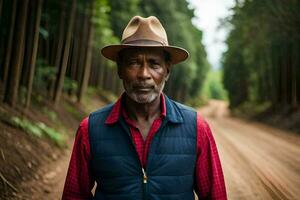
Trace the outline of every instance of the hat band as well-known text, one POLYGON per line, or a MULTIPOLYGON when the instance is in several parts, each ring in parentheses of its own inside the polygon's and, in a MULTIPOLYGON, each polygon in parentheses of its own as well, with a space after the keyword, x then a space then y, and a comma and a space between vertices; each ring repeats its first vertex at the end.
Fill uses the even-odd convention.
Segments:
POLYGON ((134 45, 141 46, 145 45, 146 46, 168 46, 163 42, 156 41, 150 40, 135 40, 133 41, 123 42, 123 44, 130 45, 134 45))

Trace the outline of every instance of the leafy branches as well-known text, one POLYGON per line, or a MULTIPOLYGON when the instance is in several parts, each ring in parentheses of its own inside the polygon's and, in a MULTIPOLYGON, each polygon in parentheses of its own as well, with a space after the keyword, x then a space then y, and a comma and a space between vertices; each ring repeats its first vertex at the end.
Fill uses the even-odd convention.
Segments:
POLYGON ((233 9, 235 14, 228 21, 232 29, 227 39, 228 51, 224 53, 223 59, 224 73, 224 85, 229 92, 230 104, 232 108, 248 102, 258 105, 269 105, 273 108, 283 107, 294 108, 298 107, 300 99, 300 73, 299 68, 300 62, 297 54, 300 50, 300 31, 298 26, 300 19, 299 8, 300 10, 300 2, 292 0, 285 1, 275 0, 277 1, 265 0, 247 0, 243 1, 239 1, 233 9))

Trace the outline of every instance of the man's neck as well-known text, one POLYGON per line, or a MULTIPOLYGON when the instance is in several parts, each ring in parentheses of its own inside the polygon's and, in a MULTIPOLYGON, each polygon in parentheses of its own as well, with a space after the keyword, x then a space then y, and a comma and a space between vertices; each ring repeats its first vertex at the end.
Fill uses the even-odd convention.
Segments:
POLYGON ((133 120, 138 122, 142 120, 143 121, 151 121, 156 118, 161 114, 161 97, 159 96, 153 101, 149 103, 138 103, 134 101, 129 97, 126 94, 125 97, 125 102, 126 108, 129 118, 133 120))

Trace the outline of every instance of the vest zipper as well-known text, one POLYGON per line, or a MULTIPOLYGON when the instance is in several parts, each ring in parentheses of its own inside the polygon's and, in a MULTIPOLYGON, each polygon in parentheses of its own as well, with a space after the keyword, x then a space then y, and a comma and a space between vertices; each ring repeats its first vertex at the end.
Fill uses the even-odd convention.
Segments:
POLYGON ((145 170, 142 166, 143 180, 143 198, 144 200, 148 199, 146 198, 147 194, 147 180, 148 178, 145 170))
POLYGON ((120 120, 120 123, 121 125, 128 135, 130 139, 130 141, 134 150, 135 150, 137 159, 138 160, 140 164, 142 169, 143 179, 143 199, 146 200, 147 188, 146 186, 148 179, 146 172, 142 165, 142 164, 139 159, 138 153, 136 151, 135 145, 131 137, 130 129, 129 131, 128 128, 123 120, 120 120))
POLYGON ((142 166, 143 178, 143 183, 146 184, 147 183, 147 179, 148 179, 147 175, 143 167, 142 166))

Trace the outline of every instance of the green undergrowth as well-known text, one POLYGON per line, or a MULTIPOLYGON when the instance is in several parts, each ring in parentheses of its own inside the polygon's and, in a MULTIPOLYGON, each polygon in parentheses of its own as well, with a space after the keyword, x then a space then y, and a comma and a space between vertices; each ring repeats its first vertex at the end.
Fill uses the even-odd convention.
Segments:
POLYGON ((254 117, 264 112, 270 108, 271 106, 271 102, 258 103, 252 102, 246 102, 231 110, 232 114, 237 115, 235 116, 248 117, 254 117))
POLYGON ((209 99, 203 98, 201 95, 200 97, 191 99, 187 102, 186 101, 186 105, 190 106, 196 109, 207 104, 208 100, 209 99))
POLYGON ((118 96, 112 92, 108 90, 101 89, 99 88, 100 89, 91 88, 89 92, 92 92, 96 90, 97 92, 101 97, 102 98, 107 102, 115 102, 118 98, 118 96))
POLYGON ((93 87, 89 87, 86 93, 83 98, 82 103, 84 111, 88 114, 106 105, 114 102, 117 100, 118 96, 114 94, 110 91, 105 90, 98 88, 93 87))
POLYGON ((81 112, 77 110, 77 108, 67 102, 64 102, 64 107, 68 113, 69 113, 75 118, 78 120, 81 120, 82 118, 82 114, 81 112))
POLYGON ((57 113, 51 110, 46 107, 43 107, 41 110, 43 114, 44 114, 53 122, 57 122, 58 120, 57 121, 58 116, 57 118, 57 113))
POLYGON ((52 128, 48 126, 42 122, 34 122, 26 118, 22 118, 14 116, 10 116, 6 114, 2 113, 0 116, 0 120, 14 127, 22 129, 27 134, 35 136, 39 138, 48 138, 52 141, 58 146, 63 148, 66 144, 66 136, 64 128, 60 127, 61 128, 52 128))
POLYGON ((47 137, 51 140, 57 145, 61 147, 63 147, 66 143, 66 139, 62 133, 53 128, 52 128, 41 122, 33 122, 27 119, 23 118, 22 119, 18 117, 12 117, 12 119, 11 120, 14 125, 22 129, 27 133, 38 137, 47 137))
POLYGON ((208 73, 206 78, 201 92, 201 96, 204 98, 209 99, 214 99, 228 101, 228 96, 227 92, 224 87, 222 82, 223 78, 223 71, 220 69, 216 69, 218 70, 212 70, 208 73))

